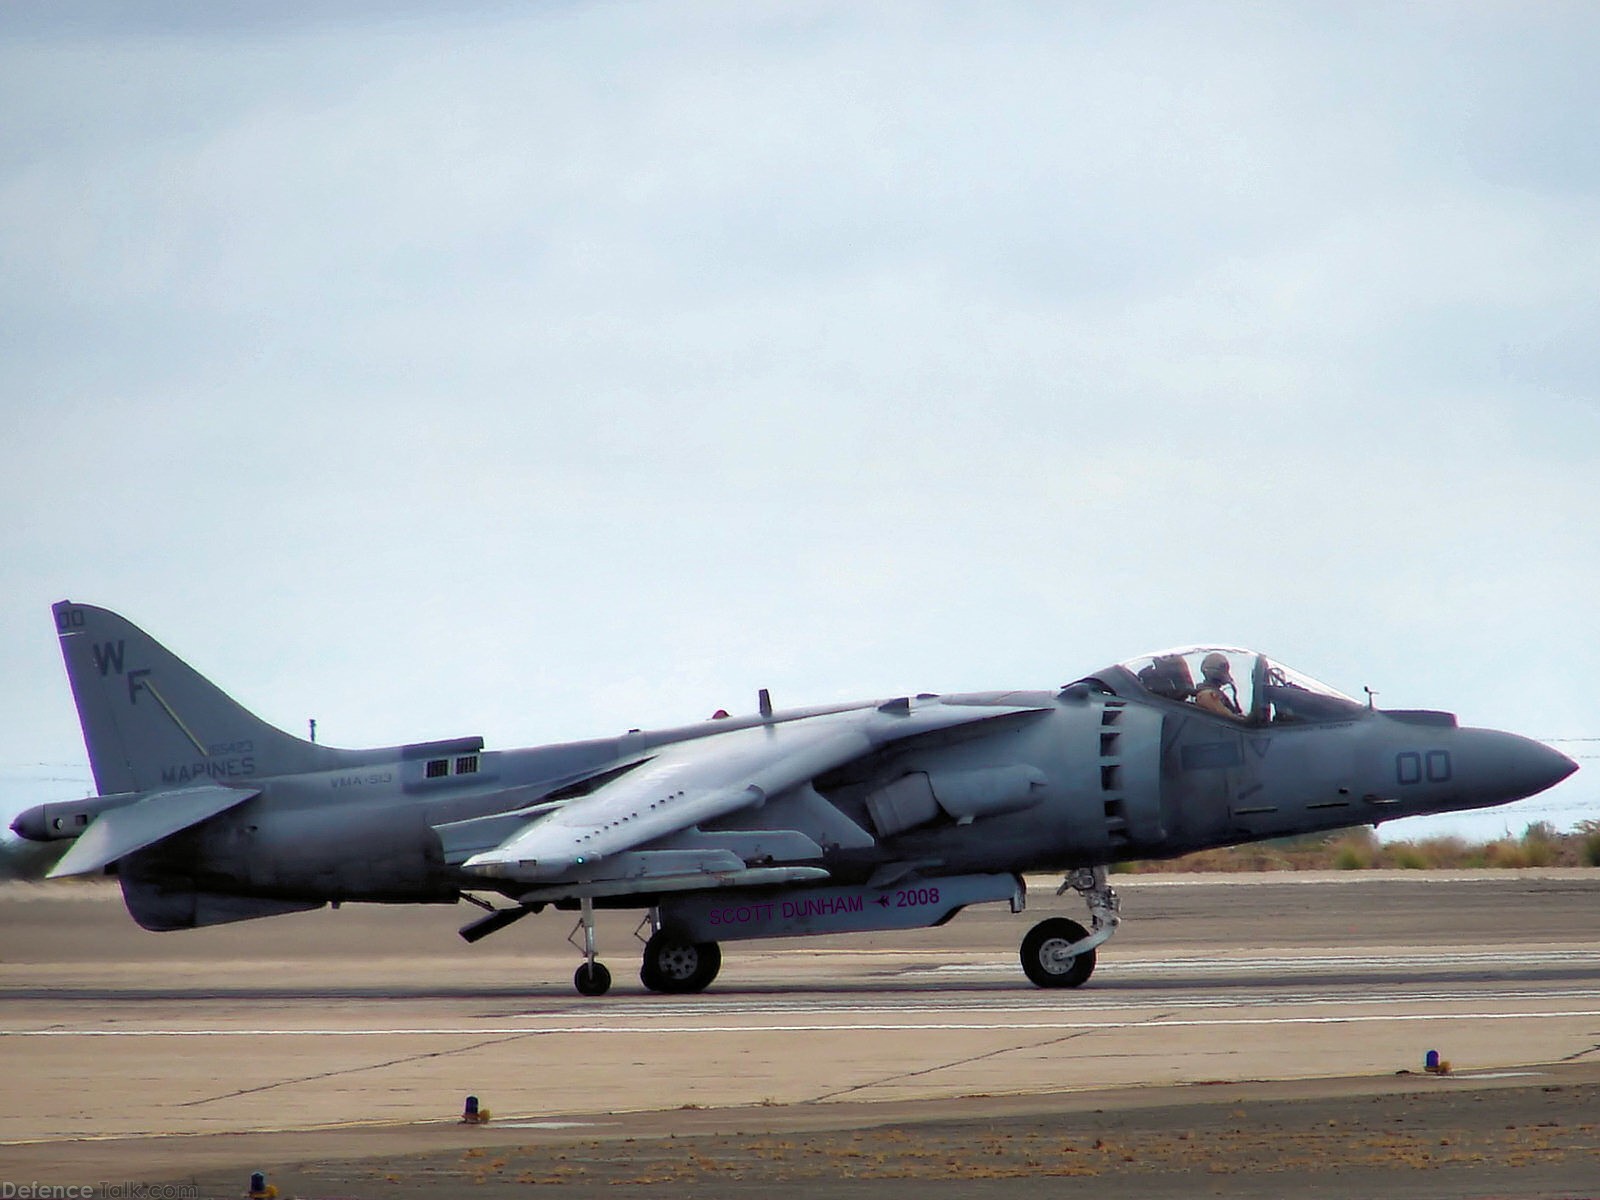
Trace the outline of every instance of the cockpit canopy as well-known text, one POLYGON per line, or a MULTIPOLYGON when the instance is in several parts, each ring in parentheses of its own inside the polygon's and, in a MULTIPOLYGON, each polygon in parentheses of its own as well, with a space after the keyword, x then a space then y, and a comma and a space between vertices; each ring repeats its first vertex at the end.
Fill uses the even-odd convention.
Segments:
POLYGON ((1234 647, 1188 647, 1154 653, 1123 662, 1110 673, 1130 681, 1148 695, 1219 711, 1211 701, 1199 695, 1209 683, 1237 706, 1239 721, 1259 725, 1348 719, 1365 711, 1365 705, 1318 681, 1272 661, 1257 652, 1234 647))

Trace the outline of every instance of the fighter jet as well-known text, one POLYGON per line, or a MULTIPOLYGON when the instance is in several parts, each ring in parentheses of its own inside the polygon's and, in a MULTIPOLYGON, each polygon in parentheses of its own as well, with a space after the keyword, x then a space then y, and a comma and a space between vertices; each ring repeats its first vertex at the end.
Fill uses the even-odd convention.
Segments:
POLYGON ((649 932, 638 977, 652 992, 699 993, 717 977, 724 941, 939 926, 973 903, 1026 904, 1024 873, 1059 872, 1088 905, 1088 925, 1057 916, 1034 925, 1021 940, 1021 969, 1039 987, 1082 986, 1121 916, 1106 870, 1113 863, 1518 800, 1555 785, 1577 765, 1541 743, 1501 731, 1461 727, 1450 712, 1377 710, 1248 649, 1200 647, 1140 656, 1052 690, 905 696, 776 712, 763 690, 758 712, 660 731, 494 752, 478 736, 369 750, 338 749, 298 739, 256 718, 131 623, 107 610, 65 601, 52 609, 99 796, 30 808, 11 827, 29 840, 73 840, 51 876, 115 873, 132 919, 149 931, 186 929, 352 902, 473 904, 487 911, 460 931, 471 943, 545 907, 577 912, 583 948, 573 983, 584 996, 606 993, 612 976, 596 955, 595 909, 642 909, 649 932))

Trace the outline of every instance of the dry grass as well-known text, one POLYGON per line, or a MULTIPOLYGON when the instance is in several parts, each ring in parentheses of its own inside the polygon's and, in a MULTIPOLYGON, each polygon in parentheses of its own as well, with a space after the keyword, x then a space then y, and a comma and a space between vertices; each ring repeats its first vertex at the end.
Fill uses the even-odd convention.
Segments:
POLYGON ((1372 829, 1361 828, 1206 851, 1162 861, 1146 860, 1115 865, 1116 873, 1293 871, 1297 870, 1436 869, 1600 866, 1600 821, 1584 821, 1573 832, 1559 833, 1546 823, 1533 823, 1521 837, 1476 843, 1448 837, 1381 843, 1372 829))

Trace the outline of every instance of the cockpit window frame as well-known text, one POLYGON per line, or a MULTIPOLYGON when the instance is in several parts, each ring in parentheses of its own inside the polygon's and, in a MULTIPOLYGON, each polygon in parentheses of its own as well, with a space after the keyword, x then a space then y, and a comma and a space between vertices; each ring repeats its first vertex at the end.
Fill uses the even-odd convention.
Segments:
POLYGON ((1125 698, 1130 694, 1246 728, 1261 729, 1352 720, 1369 710, 1368 706, 1326 684, 1282 664, 1261 653, 1241 647, 1196 645, 1169 649, 1137 656, 1089 676, 1125 698), (1219 652, 1227 657, 1242 714, 1236 718, 1200 707, 1194 701, 1202 686, 1194 683, 1204 656, 1219 652), (1184 688, 1179 687, 1186 672, 1192 681, 1184 688), (1248 688, 1248 696, 1238 694, 1248 688))

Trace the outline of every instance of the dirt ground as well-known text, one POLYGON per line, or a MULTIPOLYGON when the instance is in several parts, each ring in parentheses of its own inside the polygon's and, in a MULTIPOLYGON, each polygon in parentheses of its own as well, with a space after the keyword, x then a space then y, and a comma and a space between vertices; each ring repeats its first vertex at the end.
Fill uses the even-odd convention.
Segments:
MULTIPOLYGON (((972 1114, 958 1119, 901 1120, 861 1129, 786 1131, 776 1112, 773 1133, 692 1133, 534 1145, 493 1144, 369 1160, 304 1162, 271 1173, 283 1196, 439 1199, 468 1195, 489 1200, 551 1193, 576 1200, 626 1196, 745 1200, 781 1193, 823 1198, 988 1197, 1034 1192, 1093 1195, 1107 1200, 1207 1196, 1279 1198, 1391 1197, 1395 1200, 1600 1197, 1600 1071, 1549 1074, 1533 1085, 1469 1088, 1419 1075, 1413 1089, 1391 1094, 1242 1098, 1236 1085, 1214 1085, 1183 1103, 1130 1108, 1107 1096, 1104 1106, 1084 1109, 1081 1094, 1052 1111, 1051 1098, 1033 1097, 1037 1111, 1016 1113, 1008 1103, 985 1115, 983 1100, 967 1102, 972 1114)), ((249 1172, 239 1169, 189 1177, 203 1197, 237 1195, 249 1172)))

